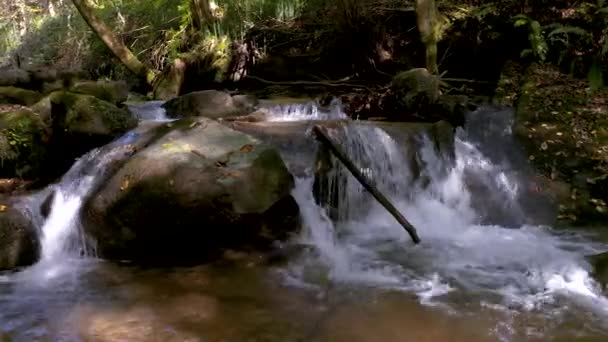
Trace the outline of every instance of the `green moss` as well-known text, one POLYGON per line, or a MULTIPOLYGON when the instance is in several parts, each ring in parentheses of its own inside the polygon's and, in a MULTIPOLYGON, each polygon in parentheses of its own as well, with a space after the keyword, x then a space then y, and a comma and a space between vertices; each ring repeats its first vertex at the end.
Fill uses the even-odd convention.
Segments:
POLYGON ((93 96, 62 91, 54 93, 51 100, 55 104, 63 106, 65 111, 65 115, 64 122, 61 123, 67 131, 95 134, 111 134, 120 133, 132 128, 136 125, 137 121, 129 112, 119 108, 108 102, 98 99, 93 96))
POLYGON ((5 176, 26 176, 31 175, 37 171, 40 167, 44 158, 46 150, 46 132, 44 124, 39 115, 29 110, 20 110, 22 111, 0 113, 0 148, 1 174, 5 176))
POLYGON ((29 106, 34 104, 42 98, 42 94, 38 93, 39 92, 19 88, 11 86, 6 87, 0 87, 0 103, 5 103, 23 105, 29 106))

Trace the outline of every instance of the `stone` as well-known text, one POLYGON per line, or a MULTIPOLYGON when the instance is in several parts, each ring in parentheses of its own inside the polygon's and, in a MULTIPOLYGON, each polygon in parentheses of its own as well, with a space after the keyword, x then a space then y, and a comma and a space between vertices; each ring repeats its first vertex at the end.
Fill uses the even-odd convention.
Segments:
POLYGON ((102 146, 135 127, 138 121, 129 111, 117 107, 111 103, 99 99, 90 95, 78 94, 60 90, 49 95, 49 100, 51 104, 51 114, 49 119, 52 129, 52 139, 49 145, 50 152, 49 159, 54 161, 49 177, 58 177, 70 168, 76 158, 80 157, 94 148, 102 146))
POLYGON ((11 86, 5 87, 0 87, 0 104, 15 104, 29 106, 34 104, 42 98, 42 94, 35 91, 19 88, 11 86))
POLYGON ((125 81, 108 81, 101 80, 97 81, 78 81, 69 89, 71 92, 95 96, 97 98, 111 103, 115 105, 121 104, 127 100, 129 95, 129 87, 125 81))
POLYGON ((256 101, 251 97, 238 95, 234 97, 227 93, 215 90, 204 90, 187 94, 167 101, 163 106, 166 111, 168 116, 174 118, 199 116, 214 119, 233 117, 247 114, 254 109, 256 101))
POLYGON ((440 95, 439 88, 439 79, 424 68, 415 68, 397 74, 393 79, 390 88, 395 95, 399 104, 410 111, 416 111, 420 108, 436 102, 440 95))
POLYGON ((193 263, 215 257, 225 248, 262 248, 272 240, 285 238, 298 227, 298 206, 290 195, 294 182, 278 152, 273 148, 248 135, 233 130, 215 121, 204 118, 188 118, 171 123, 169 132, 137 153, 121 166, 85 204, 82 221, 88 234, 96 240, 99 255, 106 258, 165 264, 193 263))
POLYGON ((0 87, 9 86, 20 86, 26 84, 30 82, 30 76, 28 72, 24 70, 16 68, 4 68, 0 70, 0 87))
POLYGON ((2 162, 0 165, 0 177, 12 178, 17 177, 29 177, 37 175, 42 171, 45 162, 47 158, 49 134, 48 128, 38 114, 26 108, 22 108, 17 110, 6 112, 0 112, 0 159, 2 162))
POLYGON ((0 196, 0 270, 11 270, 20 267, 28 266, 34 263, 38 260, 40 253, 40 246, 37 231, 32 221, 21 211, 15 205, 16 203, 9 197, 0 196))

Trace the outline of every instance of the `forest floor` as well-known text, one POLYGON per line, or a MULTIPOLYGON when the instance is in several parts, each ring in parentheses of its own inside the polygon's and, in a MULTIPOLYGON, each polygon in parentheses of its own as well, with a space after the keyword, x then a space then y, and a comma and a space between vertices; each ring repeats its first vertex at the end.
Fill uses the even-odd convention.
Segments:
POLYGON ((574 78, 561 72, 555 66, 534 64, 523 70, 522 65, 510 64, 506 68, 498 88, 500 103, 515 105, 516 111, 515 132, 523 143, 532 164, 537 168, 542 178, 539 185, 552 194, 559 205, 560 219, 566 222, 584 225, 605 222, 608 216, 608 88, 591 92, 587 80, 574 78))

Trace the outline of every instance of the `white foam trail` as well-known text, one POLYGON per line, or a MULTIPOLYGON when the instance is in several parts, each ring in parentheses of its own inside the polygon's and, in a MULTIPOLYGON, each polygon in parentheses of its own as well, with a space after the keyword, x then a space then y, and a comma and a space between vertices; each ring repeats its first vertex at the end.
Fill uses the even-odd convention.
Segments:
POLYGON ((320 106, 316 101, 312 101, 303 103, 274 105, 263 108, 267 115, 266 117, 267 121, 276 121, 280 122, 287 121, 314 120, 331 120, 346 119, 347 117, 343 110, 342 105, 339 99, 335 99, 326 107, 320 106))

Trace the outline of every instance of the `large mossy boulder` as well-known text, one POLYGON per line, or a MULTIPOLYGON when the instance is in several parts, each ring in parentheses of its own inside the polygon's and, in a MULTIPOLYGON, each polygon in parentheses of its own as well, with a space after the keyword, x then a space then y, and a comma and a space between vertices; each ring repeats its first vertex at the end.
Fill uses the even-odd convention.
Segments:
POLYGON ((7 270, 30 265, 36 262, 39 258, 40 248, 38 236, 36 229, 32 221, 21 211, 14 206, 14 201, 7 197, 0 196, 0 270, 7 270))
POLYGON ((273 148, 248 135, 233 130, 214 121, 203 118, 188 118, 173 123, 170 132, 136 154, 119 169, 86 203, 82 221, 88 234, 96 239, 99 256, 111 259, 125 259, 161 264, 194 263, 216 256, 225 248, 264 247, 272 240, 284 238, 298 226, 298 208, 290 193, 294 182, 278 152, 273 148))
POLYGON ((204 117, 216 119, 239 116, 250 113, 255 107, 257 103, 256 99, 252 97, 241 95, 232 96, 228 93, 215 90, 205 90, 191 93, 169 100, 163 105, 169 117, 177 118, 178 117, 204 117))
POLYGON ((13 107, 8 111, 0 113, 0 177, 10 178, 15 177, 30 177, 39 174, 47 157, 49 134, 48 126, 45 125, 40 115, 24 107, 13 107))
POLYGON ((34 104, 42 98, 42 94, 35 91, 20 88, 11 86, 0 86, 0 104, 13 104, 29 106, 34 104))
POLYGON ((100 80, 98 81, 77 81, 70 89, 71 92, 82 94, 91 95, 97 98, 111 103, 115 105, 121 104, 127 100, 129 93, 129 87, 125 81, 108 81, 100 80))
MULTIPOLYGON (((53 92, 49 97, 51 108, 51 114, 49 120, 52 126, 52 139, 50 145, 50 157, 54 162, 52 176, 57 177, 67 170, 73 164, 74 160, 94 148, 105 145, 119 136, 132 129, 137 125, 137 119, 128 111, 117 107, 109 102, 101 100, 93 96, 73 93, 64 91, 53 92)), ((42 108, 46 107, 46 103, 44 99, 38 104, 42 108)))

